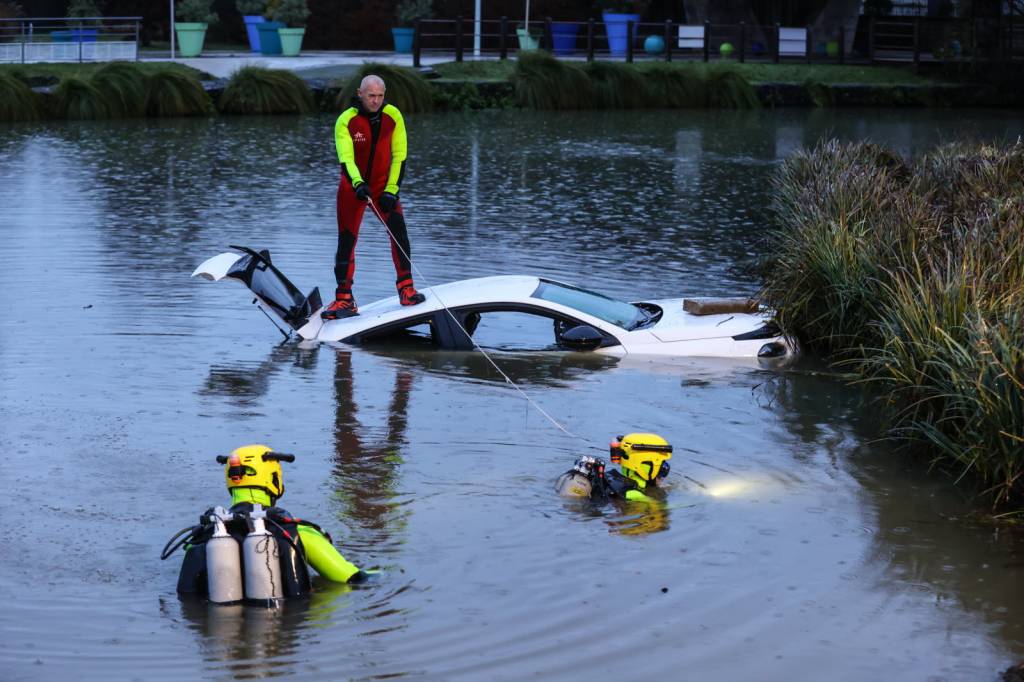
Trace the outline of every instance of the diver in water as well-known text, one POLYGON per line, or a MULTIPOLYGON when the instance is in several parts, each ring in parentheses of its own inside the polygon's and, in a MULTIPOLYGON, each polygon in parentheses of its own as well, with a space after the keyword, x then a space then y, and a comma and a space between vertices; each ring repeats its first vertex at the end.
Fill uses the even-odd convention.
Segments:
POLYGON ((218 456, 217 461, 225 465, 225 478, 232 500, 231 508, 214 507, 202 513, 199 526, 183 529, 168 542, 160 558, 166 559, 183 543, 186 547, 177 587, 178 593, 204 596, 214 603, 234 603, 243 601, 272 605, 280 599, 310 594, 312 588, 307 562, 322 577, 337 583, 357 583, 366 579, 368 574, 346 560, 333 545, 330 536, 314 523, 291 516, 285 509, 274 506, 285 491, 280 461, 294 462, 294 455, 279 453, 264 445, 247 445, 236 449, 228 456, 218 456), (172 547, 172 542, 185 535, 172 547))
POLYGON ((620 436, 610 444, 610 461, 620 465, 621 470, 607 470, 604 460, 590 456, 579 456, 572 468, 557 479, 555 489, 561 495, 567 497, 585 497, 597 502, 619 499, 629 501, 651 502, 655 500, 648 494, 661 487, 670 470, 667 460, 671 458, 672 448, 664 438, 652 433, 632 433, 625 436, 620 436))

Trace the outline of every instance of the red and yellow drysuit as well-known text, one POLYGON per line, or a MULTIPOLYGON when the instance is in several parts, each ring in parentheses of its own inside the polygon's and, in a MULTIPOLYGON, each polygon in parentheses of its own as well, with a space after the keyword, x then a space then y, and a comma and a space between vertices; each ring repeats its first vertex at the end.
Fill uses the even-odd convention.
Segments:
POLYGON ((379 198, 384 191, 398 196, 407 154, 407 136, 403 117, 396 107, 385 103, 377 113, 369 113, 356 97, 352 106, 341 113, 335 125, 335 142, 342 170, 337 193, 337 217, 339 236, 335 264, 335 272, 338 294, 351 293, 355 263, 354 252, 366 203, 356 197, 354 189, 360 182, 367 182, 372 199, 381 211, 391 233, 390 240, 392 257, 396 271, 396 283, 399 291, 413 284, 409 258, 411 254, 408 236, 400 202, 396 201, 391 212, 380 209, 379 198))

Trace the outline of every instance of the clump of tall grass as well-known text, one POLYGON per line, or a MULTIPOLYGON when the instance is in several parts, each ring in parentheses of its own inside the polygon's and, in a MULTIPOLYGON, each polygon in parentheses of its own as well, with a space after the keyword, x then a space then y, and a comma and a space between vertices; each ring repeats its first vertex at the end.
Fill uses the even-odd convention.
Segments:
POLYGON ((394 105, 404 114, 431 111, 433 106, 433 94, 429 83, 417 72, 411 69, 382 63, 365 63, 357 72, 345 82, 335 101, 336 106, 340 109, 348 108, 362 80, 366 75, 375 74, 384 80, 386 89, 385 101, 394 105))
POLYGON ((90 82, 102 95, 110 117, 133 117, 145 115, 145 108, 147 77, 136 65, 125 62, 110 62, 99 69, 89 78, 90 82))
POLYGON ((708 104, 706 81, 703 72, 691 66, 677 66, 661 63, 656 63, 645 67, 642 71, 648 106, 654 108, 705 108, 708 104))
POLYGON ((217 106, 221 112, 235 114, 301 114, 313 112, 315 106, 313 96, 306 82, 290 71, 269 69, 247 65, 233 74, 218 101, 217 106))
POLYGON ((13 75, 0 72, 0 122, 27 121, 33 121, 40 118, 40 105, 38 97, 25 82, 13 75))
POLYGON ((148 78, 145 102, 145 111, 148 116, 159 117, 174 117, 204 115, 212 113, 213 107, 210 98, 196 78, 181 73, 169 71, 160 71, 153 74, 148 78))
POLYGON ((78 120, 94 120, 107 118, 111 113, 106 99, 101 91, 88 79, 77 76, 67 76, 60 81, 52 93, 51 104, 54 115, 59 118, 78 120))
POLYGON ((587 103, 598 109, 628 109, 648 107, 645 97, 647 90, 645 82, 638 71, 623 63, 596 61, 587 64, 583 69, 590 82, 591 101, 587 103))
POLYGON ((583 68, 574 63, 559 60, 544 51, 529 51, 519 57, 512 78, 518 104, 524 107, 543 110, 569 110, 593 108, 595 97, 591 82, 583 68))
POLYGON ((1024 194, 1024 146, 948 145, 909 163, 887 150, 867 143, 843 144, 829 141, 786 161, 775 180, 775 211, 779 223, 778 258, 765 286, 766 298, 780 310, 779 320, 809 348, 819 350, 880 387, 890 408, 890 433, 908 444, 927 444, 936 461, 963 478, 981 482, 994 505, 1024 504, 1024 194))
POLYGON ((753 87, 735 67, 716 65, 709 67, 689 65, 654 64, 636 65, 608 62, 595 62, 584 65, 558 60, 544 51, 533 51, 521 55, 512 76, 518 103, 527 108, 553 110, 583 109, 680 108, 702 108, 707 107, 745 109, 758 108, 760 104, 753 87))
POLYGON ((726 65, 714 65, 708 68, 705 80, 705 89, 708 108, 758 109, 760 104, 753 86, 737 70, 726 65))

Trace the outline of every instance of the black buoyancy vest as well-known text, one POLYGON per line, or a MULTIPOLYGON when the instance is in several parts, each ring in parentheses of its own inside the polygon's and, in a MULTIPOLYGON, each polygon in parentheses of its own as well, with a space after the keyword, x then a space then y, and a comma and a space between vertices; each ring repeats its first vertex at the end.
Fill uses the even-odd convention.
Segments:
MULTIPOLYGON (((265 508, 267 515, 266 529, 277 539, 279 552, 282 584, 286 598, 306 595, 313 590, 298 529, 299 523, 319 528, 314 524, 294 518, 284 509, 277 507, 265 508)), ((203 514, 199 530, 194 532, 182 563, 177 587, 177 591, 182 594, 208 595, 205 546, 213 532, 213 525, 206 520, 213 512, 212 507, 203 514)), ((248 528, 244 519, 237 519, 226 524, 227 531, 237 541, 240 553, 248 528)), ((252 511, 252 503, 243 502, 232 506, 229 511, 236 513, 252 511)), ((244 566, 242 579, 244 583, 244 566)))
POLYGON ((630 478, 626 477, 616 470, 611 470, 606 472, 605 477, 605 490, 610 497, 615 498, 625 499, 626 493, 630 490, 636 489, 640 486, 630 478))

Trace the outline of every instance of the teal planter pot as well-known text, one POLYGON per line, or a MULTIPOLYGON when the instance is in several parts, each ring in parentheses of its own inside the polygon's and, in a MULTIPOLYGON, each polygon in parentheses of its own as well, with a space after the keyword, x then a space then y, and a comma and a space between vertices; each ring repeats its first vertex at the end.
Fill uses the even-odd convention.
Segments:
POLYGON ((294 57, 300 54, 303 37, 305 32, 305 28, 280 28, 278 31, 283 56, 294 57))
POLYGON ((284 24, 280 22, 265 21, 257 26, 260 44, 260 53, 263 55, 278 55, 282 54, 282 48, 278 29, 284 28, 284 24))
POLYGON ((396 27, 391 29, 393 35, 394 45, 394 51, 397 53, 411 53, 412 49, 415 29, 407 27, 396 27))
POLYGON ((258 26, 266 21, 262 15, 244 15, 243 18, 245 25, 248 39, 250 46, 252 52, 260 52, 260 40, 258 26))
POLYGON ((632 21, 634 26, 634 34, 637 28, 636 25, 640 18, 639 14, 616 13, 604 12, 602 16, 605 24, 610 53, 614 55, 624 55, 627 50, 627 44, 628 38, 627 34, 628 26, 628 22, 632 21))
POLYGON ((564 22, 551 22, 551 30, 554 53, 560 55, 568 55, 575 51, 579 24, 564 22))
POLYGON ((174 26, 177 37, 179 52, 181 57, 194 57, 199 55, 202 51, 207 25, 206 23, 182 23, 176 22, 174 26))

